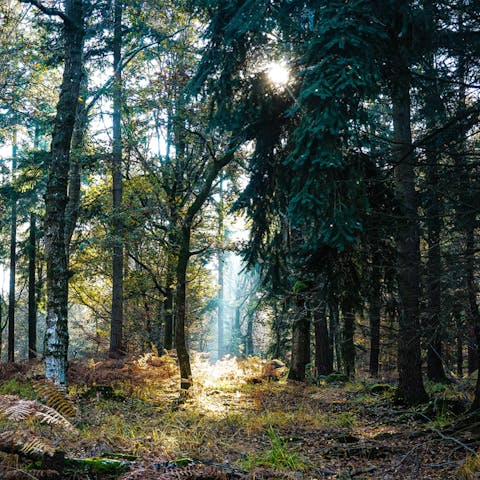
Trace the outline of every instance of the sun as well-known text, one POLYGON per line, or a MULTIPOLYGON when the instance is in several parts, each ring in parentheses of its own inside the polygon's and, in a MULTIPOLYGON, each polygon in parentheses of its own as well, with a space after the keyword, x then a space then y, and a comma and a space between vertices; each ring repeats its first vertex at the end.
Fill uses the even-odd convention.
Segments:
POLYGON ((290 71, 286 63, 287 62, 272 62, 267 65, 267 69, 266 69, 268 77, 271 82, 277 86, 283 86, 287 85, 290 79, 290 71))

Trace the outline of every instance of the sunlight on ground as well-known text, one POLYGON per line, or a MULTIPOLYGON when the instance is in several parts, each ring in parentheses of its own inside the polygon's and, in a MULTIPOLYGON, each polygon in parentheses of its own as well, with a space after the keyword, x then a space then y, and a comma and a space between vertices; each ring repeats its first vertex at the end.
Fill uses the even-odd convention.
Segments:
POLYGON ((242 396, 237 388, 246 383, 248 379, 255 375, 260 375, 262 370, 262 362, 258 359, 239 359, 228 355, 212 364, 205 355, 197 354, 192 358, 192 370, 195 381, 194 394, 195 402, 203 409, 213 415, 222 415, 227 413, 232 407, 232 402, 237 406, 242 400, 242 396), (230 392, 230 402, 226 403, 224 397, 218 394, 225 392, 230 392))

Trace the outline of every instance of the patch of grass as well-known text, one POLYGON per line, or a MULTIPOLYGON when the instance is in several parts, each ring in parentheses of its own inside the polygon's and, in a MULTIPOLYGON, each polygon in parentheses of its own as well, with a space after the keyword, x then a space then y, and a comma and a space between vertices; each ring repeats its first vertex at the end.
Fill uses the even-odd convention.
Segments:
POLYGON ((353 413, 348 412, 344 412, 339 414, 335 417, 334 422, 335 426, 342 428, 352 428, 350 429, 356 428, 358 424, 356 415, 353 413))
POLYGON ((478 455, 472 456, 474 455, 469 455, 466 459, 462 466, 458 469, 456 478, 460 480, 477 480, 480 475, 480 456, 478 455))
POLYGON ((276 432, 272 426, 270 426, 267 431, 271 446, 270 448, 259 455, 255 455, 249 454, 243 463, 243 468, 250 470, 256 467, 260 466, 272 468, 280 470, 289 470, 302 471, 306 469, 305 463, 301 460, 297 454, 289 451, 287 442, 282 439, 276 432))
POLYGON ((36 392, 34 387, 32 383, 22 382, 15 378, 3 382, 0 386, 0 394, 5 395, 17 395, 24 399, 28 399, 32 400, 36 398, 36 392))

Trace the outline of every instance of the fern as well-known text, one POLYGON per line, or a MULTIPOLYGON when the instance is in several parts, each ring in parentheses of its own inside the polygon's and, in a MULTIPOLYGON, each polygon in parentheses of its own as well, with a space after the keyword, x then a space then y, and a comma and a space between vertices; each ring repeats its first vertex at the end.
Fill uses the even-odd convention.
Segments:
POLYGON ((70 418, 74 417, 76 412, 73 403, 67 397, 65 393, 59 390, 54 384, 48 383, 37 384, 36 390, 38 397, 44 400, 47 406, 53 409, 65 418, 70 418))
POLYGON ((41 455, 46 454, 53 456, 55 450, 52 446, 48 444, 42 439, 38 437, 35 437, 23 444, 20 451, 28 456, 35 454, 41 455))
POLYGON ((42 385, 37 391, 42 397, 46 404, 33 400, 25 400, 13 395, 0 395, 0 419, 6 421, 9 429, 0 433, 0 450, 6 453, 0 463, 0 479, 32 479, 51 478, 59 473, 49 469, 23 470, 18 464, 18 458, 37 459, 42 459, 42 464, 45 457, 54 457, 56 450, 49 441, 30 429, 29 426, 48 425, 61 431, 75 431, 75 427, 65 416, 73 416, 75 409, 69 400, 61 393, 49 385, 42 385), (16 464, 11 464, 13 458, 16 464))

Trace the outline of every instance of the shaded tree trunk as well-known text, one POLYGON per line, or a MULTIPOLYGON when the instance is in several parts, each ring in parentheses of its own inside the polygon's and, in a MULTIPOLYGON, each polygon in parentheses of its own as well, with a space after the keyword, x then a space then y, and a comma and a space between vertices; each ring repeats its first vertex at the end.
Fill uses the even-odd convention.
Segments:
POLYGON ((464 326, 463 324, 460 306, 457 304, 455 304, 453 312, 456 330, 456 359, 457 373, 458 377, 463 378, 463 361, 464 363, 463 346, 464 333, 463 330, 464 326))
MULTIPOLYGON (((478 345, 480 345, 480 310, 477 301, 477 288, 475 278, 475 248, 474 229, 472 223, 472 228, 467 232, 466 243, 466 277, 468 300, 473 329, 477 345, 477 352, 479 352, 478 345)), ((475 410, 480 409, 480 375, 478 375, 476 383, 474 400, 471 407, 471 410, 475 410)), ((480 364, 480 359, 477 355, 477 365, 480 364)))
POLYGON ((188 350, 186 342, 185 328, 186 312, 186 295, 187 271, 190 255, 190 245, 191 227, 188 223, 182 226, 180 244, 180 248, 178 254, 176 274, 177 280, 175 304, 176 310, 176 318, 175 341, 181 377, 181 390, 188 390, 192 385, 192 375, 188 350))
POLYGON ((58 105, 54 125, 51 148, 51 161, 45 197, 46 210, 45 221, 45 250, 47 270, 47 308, 44 352, 47 378, 60 386, 66 386, 68 339, 68 274, 65 239, 65 215, 67 200, 70 148, 79 94, 82 66, 82 51, 84 34, 83 25, 83 0, 65 0, 65 13, 68 19, 64 20, 65 64, 58 105))
POLYGON ((174 291, 172 286, 173 282, 173 271, 170 264, 169 265, 166 278, 165 294, 164 309, 164 318, 165 322, 164 331, 164 348, 167 350, 171 350, 173 347, 174 319, 174 307, 173 303, 174 295, 174 291))
POLYGON ((247 326, 245 338, 245 352, 246 356, 253 355, 254 355, 253 329, 254 316, 254 312, 250 312, 247 317, 247 326))
MULTIPOLYGON (((442 203, 439 190, 439 157, 441 145, 434 138, 428 145, 426 149, 426 219, 428 248, 427 255, 426 281, 427 305, 426 333, 427 347, 427 375, 429 380, 436 381, 444 381, 446 377, 442 361, 442 349, 443 331, 441 323, 441 286, 442 272, 440 240, 442 225, 442 203)), ((426 123, 429 130, 433 131, 441 125, 445 118, 443 105, 437 83, 435 81, 425 93, 425 107, 426 123)), ((428 0, 424 2, 426 12, 429 19, 429 31, 434 32, 433 11, 432 2, 428 0)), ((433 54, 427 61, 426 70, 431 79, 436 77, 433 54)))
POLYGON ((392 86, 391 94, 395 149, 394 153, 395 167, 395 178, 397 198, 401 211, 402 218, 399 222, 396 234, 396 241, 398 252, 397 264, 398 280, 398 288, 400 300, 398 345, 398 362, 399 382, 397 394, 398 398, 408 404, 415 404, 424 401, 427 397, 423 384, 421 364, 419 329, 419 242, 417 208, 417 197, 415 189, 415 159, 413 154, 412 143, 410 109, 410 85, 409 70, 400 53, 395 78, 391 78, 392 86))
POLYGON ((112 163, 112 175, 113 187, 112 194, 113 208, 112 229, 113 247, 112 270, 112 304, 111 317, 110 346, 109 350, 110 354, 116 356, 124 354, 123 347, 123 289, 124 267, 124 253, 122 207, 123 188, 122 169, 122 136, 121 132, 122 110, 122 79, 120 66, 121 62, 122 32, 122 0, 116 0, 114 4, 114 24, 113 57, 114 78, 113 89, 113 140, 112 163))
POLYGON ((32 212, 30 216, 29 246, 28 250, 29 258, 29 265, 28 270, 29 274, 28 287, 28 355, 30 359, 36 358, 37 354, 37 343, 36 339, 37 335, 37 304, 36 291, 37 287, 36 282, 36 215, 32 212))
POLYGON ((338 336, 339 320, 339 314, 338 305, 335 299, 330 299, 328 306, 329 308, 329 320, 330 342, 330 350, 332 353, 332 359, 334 366, 337 371, 341 370, 341 359, 340 344, 338 336))
POLYGON ((352 305, 346 304, 343 308, 343 318, 342 347, 342 353, 344 372, 349 378, 355 376, 355 347, 354 342, 355 320, 355 311, 352 305))
POLYGON ((296 318, 294 321, 292 331, 292 341, 291 362, 288 376, 288 380, 305 381, 306 366, 310 361, 310 327, 309 312, 304 300, 303 295, 297 295, 296 304, 296 318))
POLYGON ((377 258, 374 257, 373 261, 374 265, 372 270, 371 285, 371 294, 369 304, 369 316, 370 338, 370 347, 369 370, 370 374, 375 377, 378 377, 379 373, 380 340, 381 310, 381 282, 380 269, 376 267, 377 258))
POLYGON ((11 175, 12 179, 11 200, 10 238, 10 260, 9 271, 10 275, 9 280, 9 294, 8 317, 8 362, 14 362, 15 358, 15 308, 16 298, 15 294, 16 276, 16 266, 17 218, 17 195, 15 189, 17 185, 14 185, 17 167, 17 138, 16 127, 14 127, 13 135, 12 162, 12 170, 11 175))
POLYGON ((320 302, 313 311, 315 342, 315 369, 317 375, 329 375, 333 370, 333 360, 330 337, 327 323, 326 306, 324 302, 320 302))

